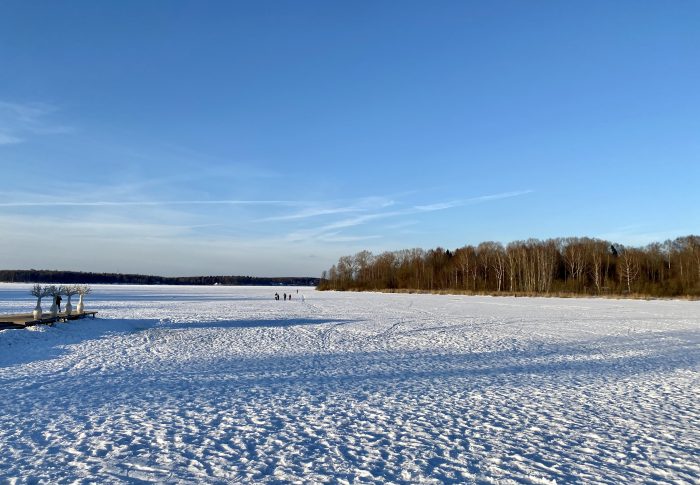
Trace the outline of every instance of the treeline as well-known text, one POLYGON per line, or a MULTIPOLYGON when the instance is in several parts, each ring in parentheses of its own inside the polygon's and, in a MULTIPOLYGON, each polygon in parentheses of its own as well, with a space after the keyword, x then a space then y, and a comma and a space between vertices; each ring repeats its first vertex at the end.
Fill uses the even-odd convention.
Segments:
POLYGON ((353 256, 344 256, 329 270, 323 272, 319 288, 326 290, 399 290, 452 291, 499 294, 559 294, 667 296, 700 296, 700 236, 687 236, 641 247, 628 247, 603 240, 581 237, 518 241, 504 245, 497 242, 485 242, 475 246, 468 245, 452 251, 441 248, 427 250, 415 249, 387 252, 375 255, 368 251, 362 251, 353 256))
POLYGON ((30 269, 32 270, 0 270, 0 282, 51 283, 71 284, 75 283, 90 284, 130 284, 153 285, 234 285, 249 286, 253 285, 270 286, 274 285, 317 286, 320 279, 308 277, 275 277, 229 276, 207 276, 173 277, 133 274, 105 273, 41 270, 30 269))

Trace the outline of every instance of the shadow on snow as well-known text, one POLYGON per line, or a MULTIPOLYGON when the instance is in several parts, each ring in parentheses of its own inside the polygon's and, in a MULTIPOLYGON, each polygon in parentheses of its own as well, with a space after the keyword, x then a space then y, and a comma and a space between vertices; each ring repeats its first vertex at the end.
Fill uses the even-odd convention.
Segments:
POLYGON ((42 326, 31 329, 9 329, 0 331, 0 369, 33 362, 56 359, 68 353, 67 346, 98 339, 107 338, 111 335, 127 333, 136 333, 156 328, 164 331, 194 329, 256 328, 282 328, 305 325, 341 324, 357 322, 360 320, 324 318, 293 318, 285 319, 226 320, 189 322, 172 322, 166 319, 104 319, 72 321, 67 323, 57 323, 52 326, 42 326))

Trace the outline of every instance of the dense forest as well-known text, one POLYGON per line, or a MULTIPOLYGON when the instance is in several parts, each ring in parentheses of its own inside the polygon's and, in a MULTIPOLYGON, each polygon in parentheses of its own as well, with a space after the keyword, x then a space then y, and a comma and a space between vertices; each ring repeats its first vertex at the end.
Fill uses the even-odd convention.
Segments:
POLYGON ((476 246, 468 245, 452 251, 441 248, 427 250, 413 249, 382 253, 375 255, 368 251, 362 251, 353 256, 343 256, 329 271, 324 271, 318 289, 347 290, 389 290, 454 291, 476 293, 529 295, 540 294, 633 295, 659 297, 700 296, 700 236, 687 236, 641 247, 627 247, 602 240, 583 237, 517 241, 504 245, 497 242, 484 242, 476 246))
POLYGON ((5 282, 57 283, 70 284, 74 283, 91 284, 136 284, 155 285, 159 284, 168 285, 212 285, 216 284, 225 285, 282 285, 305 286, 317 286, 319 278, 301 277, 277 277, 273 278, 244 276, 207 276, 173 277, 133 274, 101 273, 63 271, 43 270, 32 270, 0 270, 0 281, 5 282))

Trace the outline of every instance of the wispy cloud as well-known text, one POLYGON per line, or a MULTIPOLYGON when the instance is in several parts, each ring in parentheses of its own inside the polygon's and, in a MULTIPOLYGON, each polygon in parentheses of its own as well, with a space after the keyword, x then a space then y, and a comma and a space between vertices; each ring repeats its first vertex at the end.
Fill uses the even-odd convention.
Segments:
POLYGON ((21 143, 33 135, 42 135, 68 133, 75 131, 73 127, 53 121, 51 116, 58 110, 55 106, 43 103, 20 103, 0 101, 0 145, 5 145, 21 143))
POLYGON ((195 224, 189 225, 183 224, 149 223, 129 220, 107 219, 95 217, 77 220, 45 216, 27 218, 12 216, 0 216, 0 222, 5 227, 9 227, 13 236, 30 236, 36 233, 36 228, 41 226, 41 231, 46 234, 66 234, 73 238, 131 241, 134 237, 151 239, 158 238, 170 238, 183 236, 202 226, 195 224))
MULTIPOLYGON (((0 207, 97 207, 148 206, 201 205, 247 205, 296 206, 312 204, 317 204, 309 201, 289 200, 259 200, 233 199, 211 200, 122 200, 70 200, 50 199, 52 200, 12 201, 6 201, 0 202, 0 207)), ((410 208, 380 213, 367 214, 331 224, 327 227, 347 227, 375 219, 403 215, 443 210, 466 205, 471 203, 502 199, 531 193, 533 191, 518 191, 477 197, 460 201, 453 201, 414 206, 410 208)), ((305 219, 319 216, 368 211, 368 207, 364 203, 345 207, 317 208, 304 209, 296 213, 259 219, 259 221, 277 221, 305 219)), ((395 203, 386 201, 378 204, 375 209, 391 206, 395 203)))
POLYGON ((31 201, 9 202, 0 202, 0 207, 115 207, 138 206, 201 205, 295 205, 299 203, 295 201, 275 200, 180 200, 158 201, 74 201, 52 200, 50 201, 31 201))
POLYGON ((291 221, 338 214, 364 212, 389 207, 396 203, 392 198, 374 196, 372 197, 366 197, 355 200, 340 206, 333 206, 328 203, 324 204, 315 203, 315 207, 307 208, 295 213, 268 217, 259 220, 259 222, 278 221, 291 221))
POLYGON ((494 194, 486 195, 470 198, 465 200, 466 203, 472 203, 489 201, 516 197, 529 194, 535 192, 532 190, 523 190, 521 191, 514 191, 494 194))
POLYGON ((90 247, 99 253, 99 248, 123 244, 125 248, 143 247, 145 251, 160 245, 164 248, 183 248, 198 244, 217 254, 225 254, 234 246, 244 252, 252 249, 288 247, 294 252, 314 248, 330 253, 339 245, 362 245, 364 241, 378 241, 376 245, 389 236, 395 237, 402 226, 419 224, 430 212, 445 211, 470 204, 512 197, 529 191, 493 194, 466 199, 419 204, 379 197, 350 200, 318 201, 301 200, 224 198, 213 200, 148 200, 142 188, 127 186, 118 188, 92 189, 87 185, 83 196, 60 192, 51 196, 38 194, 37 199, 19 191, 0 193, 0 227, 6 227, 18 249, 33 241, 38 227, 45 234, 68 234, 71 240, 90 247), (289 208, 296 208, 296 212, 271 217, 267 220, 287 221, 286 224, 260 224, 259 213, 281 212, 289 208), (215 205, 241 208, 217 210, 215 205), (315 217, 324 219, 319 224, 315 217))
POLYGON ((324 201, 228 198, 212 200, 148 200, 148 191, 128 185, 101 188, 81 187, 78 192, 59 192, 52 195, 40 194, 29 196, 21 191, 0 193, 0 227, 6 228, 7 237, 0 241, 0 249, 13 248, 13 260, 35 267, 45 260, 55 265, 64 260, 66 267, 74 265, 75 254, 67 248, 80 246, 81 261, 98 260, 118 270, 124 270, 128 264, 157 264, 161 261, 165 271, 182 271, 197 264, 209 264, 211 268, 219 268, 222 261, 233 261, 238 269, 253 265, 242 255, 263 251, 274 255, 283 254, 274 264, 285 265, 287 256, 307 254, 311 249, 330 261, 334 260, 339 246, 349 247, 368 245, 379 247, 390 239, 395 240, 402 227, 419 224, 432 212, 454 210, 459 207, 529 193, 525 191, 486 195, 472 198, 419 204, 379 197, 324 201), (292 207, 291 213, 273 217, 288 223, 259 224, 259 213, 283 212, 292 207), (48 246, 46 240, 36 238, 37 229, 43 233, 61 235, 58 239, 53 238, 48 246), (53 257, 43 258, 46 252, 52 253, 53 257), (57 253, 67 253, 62 261, 57 253), (219 204, 225 210, 219 210, 214 206, 219 204), (189 267, 182 261, 191 261, 189 267), (313 217, 322 218, 321 223, 313 217), (116 255, 102 257, 107 253, 116 255))
POLYGON ((296 231, 287 235, 286 239, 292 241, 300 241, 310 239, 317 239, 321 240, 326 236, 330 234, 338 234, 338 230, 348 229, 365 224, 372 221, 417 213, 418 211, 414 209, 401 210, 369 214, 343 219, 314 228, 296 231))
POLYGON ((348 229, 366 224, 378 220, 446 210, 478 203, 510 198, 532 193, 532 190, 523 190, 484 195, 461 200, 457 200, 412 206, 407 208, 399 208, 392 211, 374 212, 343 219, 314 228, 295 231, 287 235, 286 239, 290 241, 300 241, 312 239, 329 241, 333 239, 323 239, 329 236, 339 239, 339 230, 348 229))
POLYGON ((304 219, 327 215, 356 212, 360 211, 360 209, 353 207, 339 207, 341 208, 317 209, 308 209, 292 214, 280 216, 275 216, 264 218, 259 220, 260 222, 277 221, 288 221, 304 219))
POLYGON ((428 212, 448 209, 459 206, 464 205, 464 202, 456 201, 449 202, 445 202, 423 205, 415 206, 414 209, 418 212, 428 212))
POLYGON ((9 134, 10 133, 0 131, 0 145, 7 145, 20 143, 24 140, 16 136, 9 134))
POLYGON ((448 209, 478 203, 498 200, 516 197, 532 193, 532 190, 525 190, 521 191, 515 191, 479 196, 461 200, 456 200, 425 205, 415 206, 416 211, 425 212, 448 209))
POLYGON ((367 240, 376 239, 382 238, 382 235, 351 236, 345 235, 341 235, 337 233, 333 233, 324 235, 318 238, 320 241, 327 242, 355 242, 367 240))

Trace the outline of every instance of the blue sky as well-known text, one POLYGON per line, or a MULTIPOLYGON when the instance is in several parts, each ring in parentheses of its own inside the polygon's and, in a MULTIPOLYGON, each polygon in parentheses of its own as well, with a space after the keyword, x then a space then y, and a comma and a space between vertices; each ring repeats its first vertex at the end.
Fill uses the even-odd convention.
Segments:
POLYGON ((317 275, 344 254, 416 247, 456 247, 488 240, 509 241, 533 237, 592 236, 635 245, 700 232, 700 4, 692 1, 664 2, 388 2, 171 2, 51 2, 5 1, 0 16, 0 264, 2 268, 35 268, 187 275, 202 274, 317 275))

